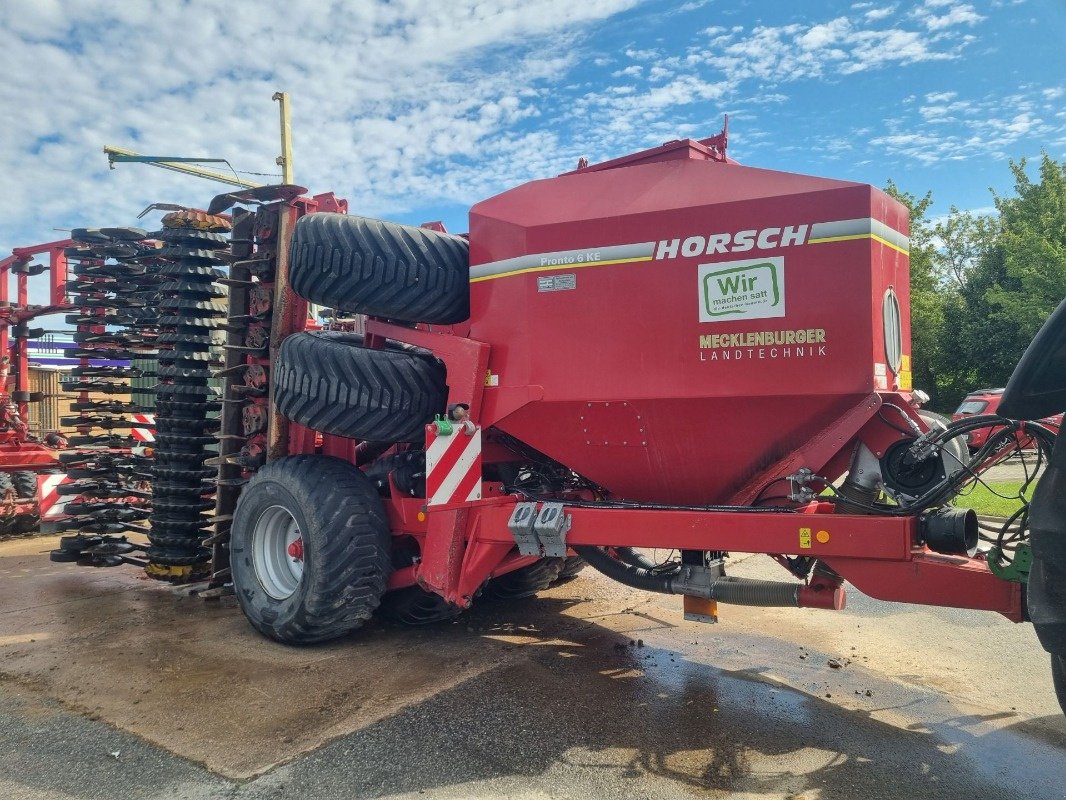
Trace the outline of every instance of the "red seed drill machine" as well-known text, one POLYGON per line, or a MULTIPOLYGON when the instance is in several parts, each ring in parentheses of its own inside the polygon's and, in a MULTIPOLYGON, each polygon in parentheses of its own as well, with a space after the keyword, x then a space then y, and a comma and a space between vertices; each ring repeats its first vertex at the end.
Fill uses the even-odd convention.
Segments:
MULTIPOLYGON (((586 564, 634 588, 682 595, 688 617, 713 622, 720 604, 843 609, 846 582, 876 599, 994 611, 1018 622, 1026 618, 1025 584, 1033 558, 1025 513, 991 525, 951 501, 1010 455, 1048 463, 1055 435, 1035 423, 983 417, 935 425, 912 405, 907 209, 872 186, 742 166, 726 157, 726 131, 708 139, 679 141, 517 187, 473 206, 468 236, 448 235, 438 223, 414 228, 347 214, 346 203, 289 185, 221 195, 207 211, 232 213, 229 314, 216 507, 198 523, 212 560, 210 592, 232 591, 255 628, 285 643, 315 642, 347 634, 381 611, 416 624, 450 617, 486 595, 517 598, 571 577, 586 564), (756 581, 728 575, 729 553, 764 553, 783 567, 781 581, 756 581), (1000 427, 972 457, 960 446, 968 432, 993 423, 1000 427), (324 327, 308 331, 308 302, 330 307, 324 327), (251 348, 241 338, 255 325, 266 328, 251 348), (1019 454, 1018 431, 1038 444, 1019 454), (648 550, 678 554, 659 563, 648 550)), ((204 479, 190 470, 188 492, 204 479)))

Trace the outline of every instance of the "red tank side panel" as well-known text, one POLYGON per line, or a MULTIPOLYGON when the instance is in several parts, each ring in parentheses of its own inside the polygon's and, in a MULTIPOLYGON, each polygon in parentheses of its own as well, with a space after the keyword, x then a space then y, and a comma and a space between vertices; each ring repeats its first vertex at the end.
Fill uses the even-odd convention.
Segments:
MULTIPOLYGON (((484 425, 496 425, 624 497, 669 502, 720 502, 747 477, 798 445, 875 389, 886 360, 881 312, 886 287, 893 286, 906 316, 907 276, 905 210, 870 186, 705 161, 681 160, 573 174, 528 184, 477 205, 471 212, 472 337, 492 345, 489 409, 493 392, 525 390, 535 400, 514 410, 513 403, 484 425)), ((909 354, 909 320, 903 319, 904 352, 909 354)), ((883 373, 886 384, 900 376, 883 373)))

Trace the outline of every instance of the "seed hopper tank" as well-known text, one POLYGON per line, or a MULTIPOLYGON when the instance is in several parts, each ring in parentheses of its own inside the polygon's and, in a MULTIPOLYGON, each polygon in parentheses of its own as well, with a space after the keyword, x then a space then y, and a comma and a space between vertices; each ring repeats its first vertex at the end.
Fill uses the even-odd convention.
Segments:
MULTIPOLYGON (((486 423, 496 426, 624 498, 669 503, 723 503, 735 500, 751 478, 824 431, 847 440, 876 411, 866 404, 872 391, 911 390, 906 208, 871 186, 752 168, 713 159, 705 146, 690 141, 673 143, 647 154, 524 185, 476 205, 471 212, 471 338, 496 343, 490 358, 492 388, 486 391, 486 423)), ((827 463, 808 464, 819 473, 827 463)))

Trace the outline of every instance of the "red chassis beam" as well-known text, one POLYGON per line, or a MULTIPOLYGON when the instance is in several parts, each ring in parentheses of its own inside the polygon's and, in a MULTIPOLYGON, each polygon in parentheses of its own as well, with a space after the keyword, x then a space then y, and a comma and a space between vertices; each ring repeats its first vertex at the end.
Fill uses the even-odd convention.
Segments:
POLYGON ((35 442, 18 442, 12 443, 0 442, 0 470, 11 472, 16 471, 36 471, 59 466, 55 450, 35 442))
MULTIPOLYGON (((567 545, 715 550, 738 553, 797 554, 820 559, 867 595, 883 600, 995 611, 1016 622, 1023 619, 1022 585, 995 578, 982 558, 937 555, 920 544, 916 517, 906 517, 731 511, 661 510, 576 506, 565 506, 571 524, 566 536, 567 545)), ((513 497, 497 497, 467 504, 426 509, 421 500, 398 499, 391 514, 394 531, 408 533, 423 541, 423 558, 412 576, 420 585, 464 606, 469 603, 483 580, 500 571, 495 567, 511 553, 516 544, 507 524, 517 500, 513 497)))

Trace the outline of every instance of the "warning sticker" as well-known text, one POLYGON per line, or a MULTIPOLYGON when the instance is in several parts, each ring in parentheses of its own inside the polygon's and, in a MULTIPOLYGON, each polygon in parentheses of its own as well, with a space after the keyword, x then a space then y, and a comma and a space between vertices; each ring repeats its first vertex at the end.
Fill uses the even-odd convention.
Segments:
POLYGON ((576 289, 576 274, 571 273, 548 276, 539 276, 537 279, 537 286, 538 292, 547 292, 571 290, 576 289))
POLYGON ((812 546, 812 528, 799 528, 799 545, 801 549, 810 549, 812 546))

